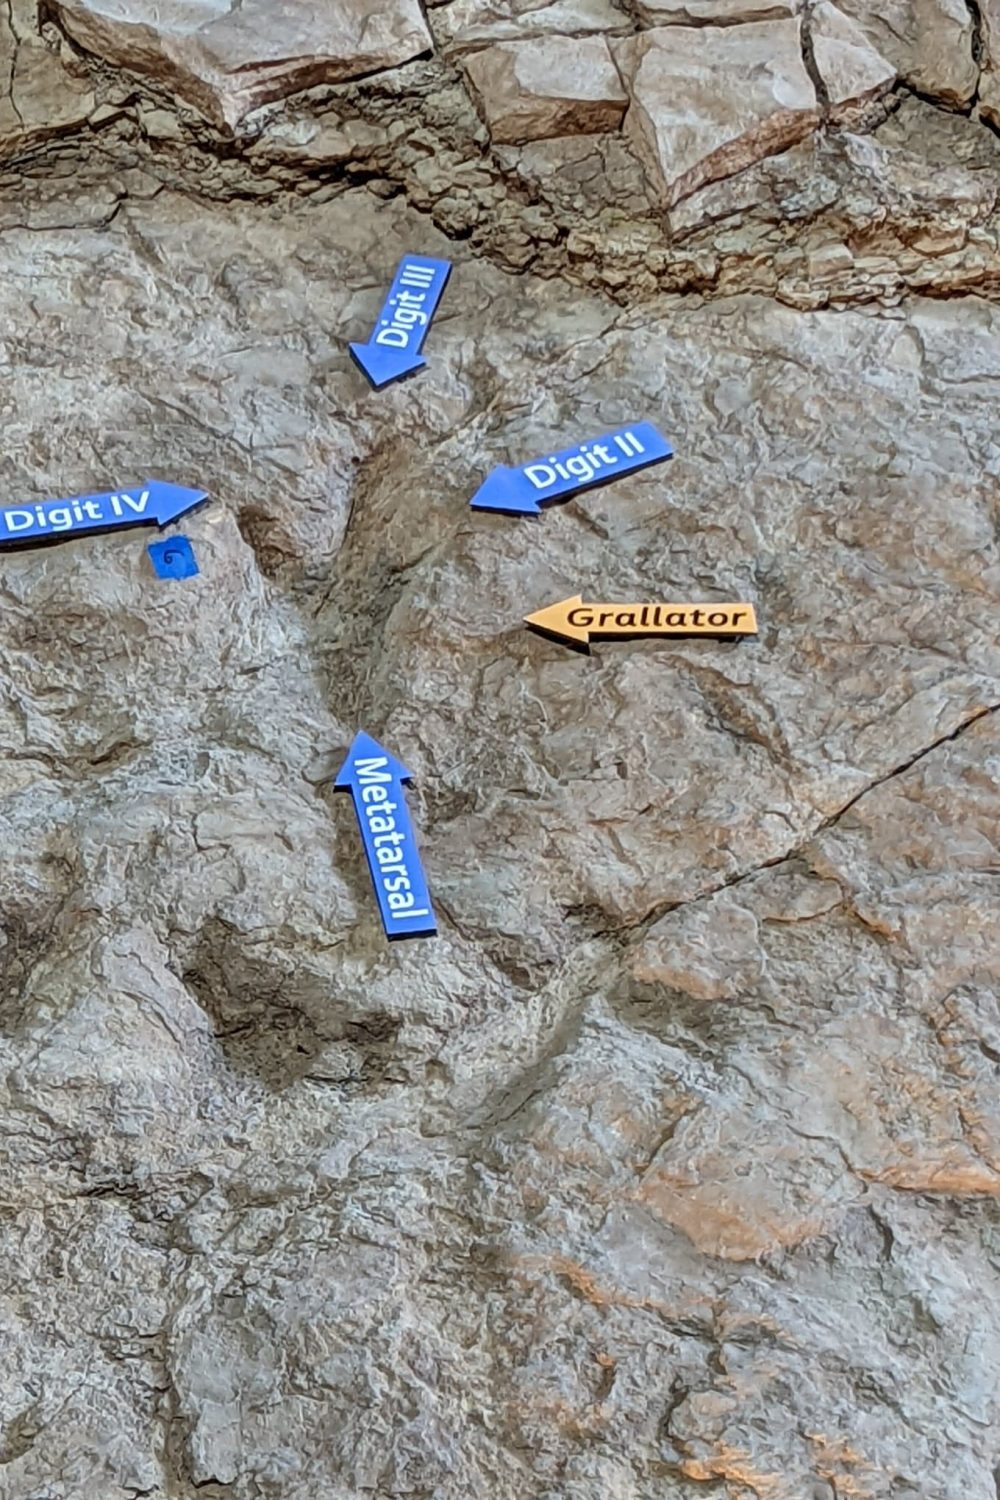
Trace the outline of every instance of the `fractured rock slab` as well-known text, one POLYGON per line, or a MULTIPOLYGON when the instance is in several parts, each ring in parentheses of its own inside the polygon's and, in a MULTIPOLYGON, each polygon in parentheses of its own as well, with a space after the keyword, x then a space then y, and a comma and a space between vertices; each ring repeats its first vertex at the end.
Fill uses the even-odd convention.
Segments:
POLYGON ((816 68, 827 96, 827 101, 834 111, 843 111, 877 98, 890 90, 896 78, 896 68, 873 47, 861 28, 828 0, 821 0, 811 12, 808 23, 816 68))
POLYGON ((917 92, 950 107, 963 107, 971 101, 975 92, 979 69, 973 55, 974 18, 964 0, 840 0, 839 8, 856 21, 879 52, 895 66, 902 79, 917 92))
POLYGON ((783 151, 807 135, 818 124, 818 100, 802 59, 800 25, 798 18, 728 27, 662 27, 631 38, 617 47, 615 55, 632 98, 625 127, 658 199, 669 208, 709 182, 734 175, 767 156, 783 151))
POLYGON ((435 11, 430 22, 437 45, 451 52, 469 50, 490 43, 517 40, 552 34, 574 37, 590 34, 628 34, 632 28, 629 18, 608 0, 555 0, 552 4, 539 3, 525 4, 523 0, 453 0, 452 4, 435 11))
POLYGON ((520 43, 502 43, 467 56, 463 64, 493 142, 515 144, 573 134, 591 134, 618 130, 629 102, 604 37, 551 37, 520 43))
POLYGON ((980 10, 983 53, 983 69, 980 80, 980 113, 991 125, 1000 126, 1000 0, 983 0, 980 10))
POLYGON ((724 26, 791 17, 799 13, 801 0, 637 0, 635 10, 640 20, 650 27, 669 25, 703 25, 724 26))
POLYGON ((66 31, 79 46, 108 62, 162 82, 215 123, 233 127, 252 109, 303 89, 394 67, 431 49, 432 41, 417 0, 389 0, 374 7, 366 0, 329 0, 319 7, 308 0, 287 0, 279 9, 262 0, 247 0, 233 5, 224 0, 104 0, 55 0, 54 9, 66 31))
POLYGON ((95 106, 95 95, 78 59, 69 59, 80 71, 75 73, 62 66, 59 51, 48 45, 39 33, 35 8, 24 0, 14 0, 0 20, 0 87, 0 149, 6 154, 83 126, 95 106))

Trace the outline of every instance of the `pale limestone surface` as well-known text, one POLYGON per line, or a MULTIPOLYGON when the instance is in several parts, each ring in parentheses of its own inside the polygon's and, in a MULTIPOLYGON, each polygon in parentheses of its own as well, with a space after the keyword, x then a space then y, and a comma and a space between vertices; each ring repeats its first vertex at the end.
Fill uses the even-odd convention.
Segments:
POLYGON ((701 188, 664 220, 620 131, 493 149, 451 62, 437 58, 261 111, 231 135, 192 118, 170 89, 86 60, 40 18, 16 22, 14 117, 0 185, 0 355, 4 364, 4 503, 77 493, 155 473, 205 485, 212 501, 183 521, 202 571, 183 584, 154 577, 139 530, 0 554, 0 1496, 12 1500, 987 1500, 1000 1455, 1000 943, 996 918, 1000 795, 998 139, 981 121, 899 97, 701 188), (409 796, 442 929, 433 942, 385 945, 350 805, 329 784, 357 727, 382 737, 416 773, 409 796), (483 474, 643 416, 676 445, 674 460, 523 520, 468 509, 483 474), (620 641, 582 656, 525 630, 522 614, 575 592, 612 599, 751 599, 761 620, 757 640, 620 641), (418 249, 455 262, 418 378, 374 394, 345 351, 370 329, 400 255, 418 249), (22 50, 39 71, 34 115, 17 98, 22 50), (66 77, 94 99, 66 120, 66 77))
POLYGON ((995 0, 985 0, 980 10, 981 31, 983 51, 983 67, 979 84, 979 106, 982 117, 994 127, 1000 125, 1000 4, 995 0))
POLYGON ((669 207, 711 181, 736 174, 764 157, 780 152, 808 134, 818 121, 816 95, 803 61, 798 19, 787 19, 723 28, 670 26, 645 32, 616 46, 615 55, 627 83, 631 101, 626 123, 629 139, 645 167, 654 193, 669 207))
POLYGON ((838 0, 839 7, 861 25, 877 50, 893 63, 900 75, 915 90, 950 107, 965 107, 973 99, 980 70, 972 53, 976 26, 975 10, 986 11, 989 4, 975 8, 963 0, 838 0))
POLYGON ((797 15, 801 8, 800 0, 635 0, 634 8, 637 15, 647 26, 654 27, 673 24, 688 26, 703 25, 719 26, 785 18, 797 15))
POLYGON ((828 104, 839 113, 886 95, 896 79, 896 69, 872 46, 859 26, 828 0, 819 0, 810 12, 809 27, 814 61, 828 104))
POLYGON ((526 0, 451 0, 433 11, 429 22, 437 44, 449 52, 459 52, 482 46, 487 43, 525 39, 539 35, 583 36, 592 33, 626 34, 632 29, 628 16, 608 0, 526 0))
POLYGON ((341 80, 403 63, 432 46, 418 0, 323 0, 286 0, 279 6, 267 0, 53 0, 53 9, 72 38, 85 50, 133 72, 164 81, 176 94, 217 123, 233 126, 258 105, 321 83, 341 80))
POLYGON ((602 36, 575 38, 556 36, 515 43, 502 43, 477 51, 466 58, 463 65, 492 140, 498 143, 516 144, 563 135, 600 133, 618 129, 625 112, 628 101, 606 40, 602 36))

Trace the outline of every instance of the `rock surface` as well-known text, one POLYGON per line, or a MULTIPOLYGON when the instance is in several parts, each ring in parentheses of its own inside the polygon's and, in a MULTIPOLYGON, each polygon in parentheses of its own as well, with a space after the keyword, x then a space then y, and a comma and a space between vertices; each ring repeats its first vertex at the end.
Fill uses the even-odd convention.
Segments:
POLYGON ((53 0, 53 8, 71 38, 87 51, 122 68, 161 82, 216 123, 233 126, 257 106, 324 82, 334 82, 403 63, 431 47, 431 41, 418 0, 383 0, 375 7, 366 0, 328 0, 319 6, 311 0, 285 0, 279 8, 264 0, 91 0, 53 0))
POLYGON ((858 21, 878 51, 891 61, 908 86, 948 107, 960 108, 969 104, 975 94, 980 71, 973 53, 979 7, 970 6, 966 0, 839 0, 839 8, 858 21))
MULTIPOLYGON (((0 1495, 27 1500, 985 1500, 994 1493, 1000 1445, 1000 952, 996 916, 1000 799, 998 141, 983 122, 892 91, 843 125, 795 69, 794 20, 655 28, 616 47, 637 65, 676 44, 731 111, 735 85, 757 101, 736 149, 699 125, 681 172, 718 171, 663 216, 679 145, 652 201, 626 131, 491 147, 464 83, 470 8, 439 55, 272 105, 233 125, 262 55, 249 4, 226 19, 251 69, 219 84, 231 124, 192 116, 190 78, 157 52, 148 75, 84 55, 48 20, 15 7, 9 23, 0 208, 5 504, 91 491, 153 473, 205 486, 212 500, 183 520, 202 571, 184 583, 155 578, 138 529, 0 553, 0 1182, 0 1495), (432 942, 385 945, 350 806, 329 783, 359 726, 393 746, 415 774, 410 801, 441 926, 432 942), (486 472, 644 417, 673 439, 675 459, 524 519, 470 511, 467 500, 486 472), (524 629, 521 616, 579 591, 587 598, 753 600, 759 638, 617 641, 581 655, 524 629), (367 336, 401 254, 418 250, 455 263, 419 376, 375 394, 347 356, 347 341, 367 336), (762 72, 773 104, 826 121, 787 150, 754 158, 768 119, 762 72)), ((865 105, 870 54, 864 64, 842 96, 865 105)), ((115 26, 150 24, 137 4, 115 26)))
POLYGON ((630 140, 645 166, 654 192, 669 207, 715 179, 731 176, 767 156, 777 154, 807 135, 818 121, 815 92, 802 58, 799 21, 793 19, 749 24, 735 28, 660 27, 618 45, 615 53, 628 84, 631 100, 627 123, 630 140))
POLYGON ((606 40, 602 37, 552 37, 517 43, 501 43, 474 53, 463 64, 493 142, 504 144, 516 144, 563 135, 600 133, 618 129, 628 102, 606 40))
POLYGON ((828 0, 819 0, 810 11, 809 30, 813 60, 827 102, 842 119, 845 113, 884 95, 891 89, 896 77, 896 69, 870 44, 861 28, 828 0))
POLYGON ((705 25, 717 26, 780 19, 796 16, 801 10, 800 0, 635 0, 635 13, 650 28, 673 24, 688 26, 705 25))
POLYGON ((445 50, 456 53, 491 42, 523 40, 537 35, 555 35, 569 38, 594 33, 625 34, 632 30, 627 16, 608 0, 555 0, 549 4, 522 0, 452 0, 431 13, 431 27, 436 40, 445 50))

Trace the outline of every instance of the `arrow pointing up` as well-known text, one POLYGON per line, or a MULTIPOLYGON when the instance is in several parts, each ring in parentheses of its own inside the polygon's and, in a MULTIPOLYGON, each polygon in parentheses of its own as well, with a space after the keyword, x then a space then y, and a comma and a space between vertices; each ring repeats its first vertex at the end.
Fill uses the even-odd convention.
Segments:
POLYGON ((335 780, 335 788, 351 792, 385 931, 390 940, 434 933, 437 928, 402 785, 413 778, 404 766, 372 737, 360 731, 356 736, 335 780))
POLYGON ((672 603, 654 604, 584 604, 579 594, 524 617, 526 623, 544 633, 587 649, 593 637, 687 636, 700 635, 723 637, 753 635, 758 632, 754 605, 746 603, 707 604, 672 603))
POLYGON ((334 783, 336 789, 343 790, 359 784, 360 775, 359 766, 369 760, 378 761, 391 778, 400 782, 409 782, 413 780, 412 774, 387 750, 365 732, 359 731, 351 745, 334 783))

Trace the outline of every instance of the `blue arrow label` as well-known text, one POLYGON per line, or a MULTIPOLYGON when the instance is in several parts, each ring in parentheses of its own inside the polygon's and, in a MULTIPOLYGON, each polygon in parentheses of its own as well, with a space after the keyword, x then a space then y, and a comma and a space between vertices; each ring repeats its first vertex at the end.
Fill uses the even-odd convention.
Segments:
POLYGON ((392 939, 435 933, 437 929, 402 786, 412 775, 374 739, 362 732, 357 735, 335 781, 336 789, 351 791, 385 932, 392 939))
POLYGON ((49 541, 88 531, 105 530, 113 527, 155 524, 162 528, 207 498, 207 492, 148 479, 144 484, 127 491, 109 492, 60 500, 53 500, 0 509, 0 547, 31 541, 49 541))
POLYGON ((451 262, 417 256, 406 256, 401 262, 368 344, 350 343, 349 350, 374 387, 378 388, 413 372, 426 364, 420 350, 450 273, 451 262))
POLYGON ((673 457, 673 448, 649 422, 639 422, 551 455, 547 455, 519 468, 498 467, 491 472, 470 501, 471 507, 508 512, 538 514, 542 502, 564 498, 581 490, 606 483, 620 476, 673 457))

